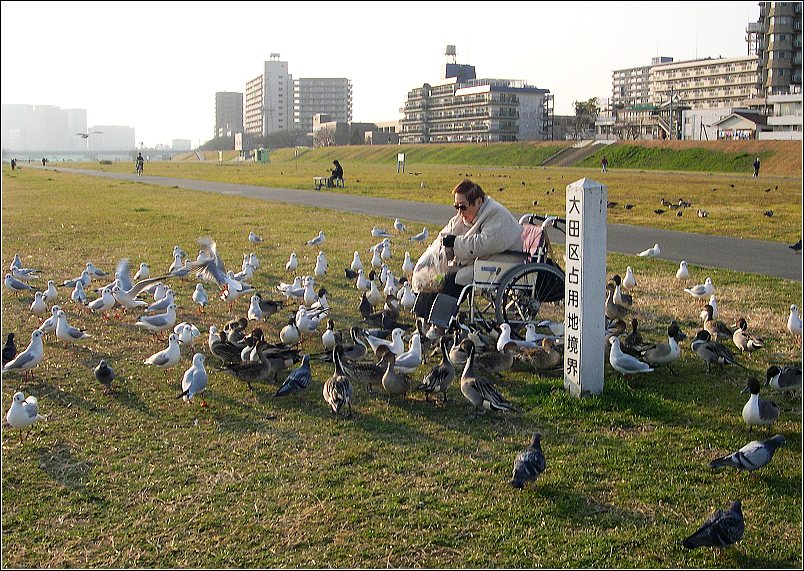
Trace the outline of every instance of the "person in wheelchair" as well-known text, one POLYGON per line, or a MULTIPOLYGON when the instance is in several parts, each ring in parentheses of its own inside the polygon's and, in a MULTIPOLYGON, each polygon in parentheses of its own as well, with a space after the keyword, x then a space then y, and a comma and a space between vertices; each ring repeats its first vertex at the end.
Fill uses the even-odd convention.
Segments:
MULTIPOLYGON (((463 179, 452 191, 455 215, 439 233, 436 242, 440 240, 449 260, 449 269, 445 275, 442 292, 457 298, 465 286, 472 283, 475 260, 480 259, 498 261, 523 262, 523 257, 521 253, 523 248, 522 227, 519 222, 507 208, 484 193, 481 187, 469 179, 463 179)), ((416 315, 427 319, 437 293, 419 293, 414 311, 416 315)))

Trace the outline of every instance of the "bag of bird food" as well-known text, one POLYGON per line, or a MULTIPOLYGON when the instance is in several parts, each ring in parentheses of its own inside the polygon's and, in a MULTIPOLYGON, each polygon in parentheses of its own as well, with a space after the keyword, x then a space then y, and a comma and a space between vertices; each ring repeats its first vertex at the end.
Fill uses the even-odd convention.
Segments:
POLYGON ((429 246, 418 260, 414 268, 412 276, 412 290, 416 293, 436 293, 442 291, 443 287, 444 276, 448 267, 448 257, 439 239, 429 246))

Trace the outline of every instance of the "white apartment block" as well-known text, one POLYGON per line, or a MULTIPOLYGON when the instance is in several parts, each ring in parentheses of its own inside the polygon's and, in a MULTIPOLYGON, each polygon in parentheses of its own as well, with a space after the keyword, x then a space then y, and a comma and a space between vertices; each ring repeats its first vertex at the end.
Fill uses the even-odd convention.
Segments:
POLYGON ((247 134, 263 137, 275 132, 286 131, 293 128, 293 109, 294 89, 292 76, 288 72, 288 62, 279 61, 279 54, 272 53, 270 61, 264 61, 264 72, 246 84, 244 107, 244 129, 247 134))
POLYGON ((652 58, 651 65, 616 70, 612 71, 612 97, 610 101, 610 106, 603 111, 611 111, 612 109, 629 108, 650 104, 650 71, 652 66, 672 62, 674 58, 663 56, 652 58))
POLYGON ((352 121, 352 82, 346 78, 300 78, 294 81, 294 118, 295 128, 302 129, 307 133, 313 130, 313 117, 317 114, 326 114, 335 122, 348 123, 352 121))
POLYGON ((739 107, 747 99, 756 96, 758 87, 758 63, 756 54, 742 57, 694 60, 652 66, 650 73, 650 100, 653 105, 659 105, 669 101, 672 93, 674 105, 677 102, 688 108, 707 109, 726 107, 739 107))

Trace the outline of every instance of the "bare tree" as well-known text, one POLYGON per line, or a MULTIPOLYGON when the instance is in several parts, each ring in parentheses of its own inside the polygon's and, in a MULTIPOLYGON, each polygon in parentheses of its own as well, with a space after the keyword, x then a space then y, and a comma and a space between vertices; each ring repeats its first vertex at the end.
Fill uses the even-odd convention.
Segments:
POLYGON ((314 147, 331 146, 335 145, 335 129, 331 127, 322 127, 314 132, 313 141, 314 147))

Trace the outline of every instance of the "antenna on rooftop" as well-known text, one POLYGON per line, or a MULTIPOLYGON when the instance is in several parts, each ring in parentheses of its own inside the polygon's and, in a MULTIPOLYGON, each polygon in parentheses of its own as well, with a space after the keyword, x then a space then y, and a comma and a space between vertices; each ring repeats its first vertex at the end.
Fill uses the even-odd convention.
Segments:
POLYGON ((455 64, 456 62, 456 46, 454 45, 447 45, 446 48, 445 55, 448 56, 448 62, 450 57, 451 59, 451 63, 455 64))
POLYGON ((270 53, 270 60, 275 61, 279 60, 280 56, 280 54, 275 52, 274 53, 270 53))

